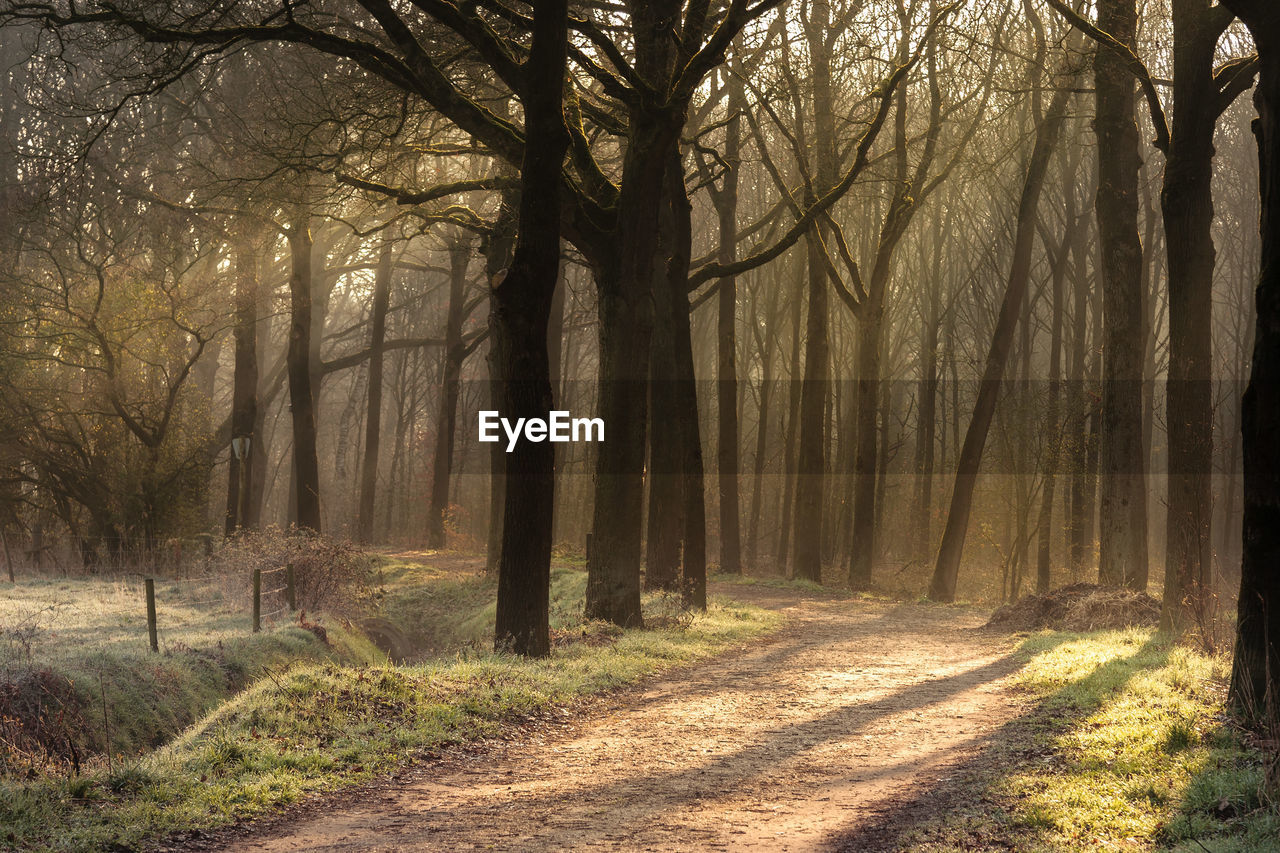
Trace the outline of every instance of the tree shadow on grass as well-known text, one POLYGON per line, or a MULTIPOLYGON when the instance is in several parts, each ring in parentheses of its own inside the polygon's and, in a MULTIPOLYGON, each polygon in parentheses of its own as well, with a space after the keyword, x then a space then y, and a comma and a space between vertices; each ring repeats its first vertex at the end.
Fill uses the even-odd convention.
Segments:
MULTIPOLYGON (((830 837, 827 848, 845 853, 875 853, 916 850, 931 843, 941 849, 1026 851, 1056 847, 1047 832, 1053 825, 1052 817, 1032 809, 1023 810, 1000 790, 1001 782, 1014 771, 1055 753, 1057 744, 1120 692, 1138 672, 1164 665, 1173 646, 1156 634, 1131 654, 1105 661, 1084 677, 1068 683, 1036 702, 1031 709, 973 743, 978 755, 951 767, 941 779, 874 809, 874 816, 830 837)), ((1040 655, 1071 640, 1064 634, 1050 646, 1038 649, 1040 655)))

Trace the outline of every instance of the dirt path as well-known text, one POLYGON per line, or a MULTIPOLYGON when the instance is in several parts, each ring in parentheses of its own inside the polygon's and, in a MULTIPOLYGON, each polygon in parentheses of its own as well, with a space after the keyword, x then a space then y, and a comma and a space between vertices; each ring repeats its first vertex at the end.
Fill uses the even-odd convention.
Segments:
POLYGON ((821 851, 919 785, 933 784, 980 749, 982 738, 1017 713, 1017 704, 997 682, 1014 669, 1006 643, 971 629, 982 620, 958 610, 905 604, 801 599, 792 594, 737 586, 732 593, 784 611, 791 622, 775 640, 622 695, 554 732, 530 731, 521 738, 419 767, 392 785, 349 803, 336 799, 309 813, 231 844, 229 851, 372 851, 497 849, 522 851, 647 850, 821 851))

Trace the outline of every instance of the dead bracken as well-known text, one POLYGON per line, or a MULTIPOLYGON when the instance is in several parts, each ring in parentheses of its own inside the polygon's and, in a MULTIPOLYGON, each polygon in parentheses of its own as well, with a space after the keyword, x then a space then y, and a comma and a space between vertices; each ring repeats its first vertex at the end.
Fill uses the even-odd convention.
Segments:
POLYGON ((1121 588, 1104 587, 1094 584, 1076 583, 1042 594, 1025 596, 996 610, 983 628, 1012 632, 1046 629, 1052 630, 1085 631, 1157 625, 1160 617, 1160 603, 1149 595, 1121 588))

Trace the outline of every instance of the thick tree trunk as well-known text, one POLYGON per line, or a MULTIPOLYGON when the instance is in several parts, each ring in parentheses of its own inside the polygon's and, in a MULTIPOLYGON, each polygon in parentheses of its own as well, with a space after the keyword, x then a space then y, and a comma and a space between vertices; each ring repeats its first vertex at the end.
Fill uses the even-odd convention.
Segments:
MULTIPOLYGON (((679 587, 679 581, 686 508, 683 500, 684 420, 678 412, 676 349, 677 323, 672 285, 665 266, 654 271, 654 296, 655 310, 649 388, 649 444, 646 555, 644 584, 646 589, 676 591, 679 587)), ((669 216, 664 215, 664 249, 669 243, 669 216)))
POLYGON ((451 474, 455 431, 462 365, 466 355, 462 337, 462 325, 467 267, 470 259, 470 248, 460 235, 449 246, 450 270, 450 288, 446 324, 442 376, 442 396, 436 422, 436 441, 433 454, 432 485, 428 514, 427 545, 433 549, 444 549, 447 541, 445 524, 449 503, 449 486, 451 474))
MULTIPOLYGON (((561 107, 567 59, 567 0, 537 0, 533 6, 533 42, 524 70, 525 146, 521 171, 521 197, 517 243, 509 273, 492 290, 490 319, 494 375, 497 379, 499 409, 505 418, 546 418, 553 405, 546 335, 559 267, 561 170, 569 142, 561 107)), ((494 647, 532 656, 549 655, 549 593, 554 493, 554 444, 521 440, 507 456, 502 543, 499 564, 494 647)))
POLYGON ((385 334, 392 276, 392 244, 388 240, 381 248, 375 273, 373 303, 371 313, 371 330, 365 435, 357 524, 357 540, 362 543, 372 543, 374 536, 375 502, 381 431, 385 334))
POLYGON ((1208 0, 1173 0, 1174 114, 1161 198, 1169 268, 1169 376, 1167 388, 1168 472, 1165 578, 1162 627, 1178 631, 1184 627, 1189 610, 1199 610, 1198 600, 1210 592, 1212 582, 1211 543, 1213 426, 1212 347, 1214 248, 1212 229, 1214 213, 1212 194, 1213 135, 1219 110, 1215 109, 1214 55, 1220 29, 1212 19, 1208 0))
MULTIPOLYGON (((593 513, 593 544, 589 557, 585 612, 588 617, 602 619, 624 626, 641 626, 640 569, 643 481, 648 415, 647 383, 653 323, 655 266, 660 262, 658 225, 667 195, 664 184, 669 155, 684 125, 686 104, 654 104, 643 98, 630 105, 628 139, 616 208, 616 242, 598 251, 596 275, 599 294, 600 340, 600 413, 608 434, 599 451, 593 513)), ((659 88, 668 85, 675 61, 676 46, 670 23, 679 15, 679 3, 665 2, 631 5, 632 33, 635 43, 635 70, 642 79, 659 88)))
POLYGON ((292 426, 296 511, 294 519, 298 527, 320 532, 321 526, 320 490, 316 431, 314 373, 311 361, 312 345, 312 243, 308 210, 298 212, 288 232, 292 268, 290 282, 291 323, 287 360, 292 426))
POLYGON ((1280 432, 1280 10, 1266 0, 1226 0, 1225 5, 1237 13, 1250 28, 1259 52, 1260 72, 1254 100, 1259 114, 1253 125, 1259 148, 1262 250, 1260 278, 1256 294, 1256 325, 1250 380, 1242 401, 1242 447, 1244 464, 1243 545, 1236 641, 1229 698, 1233 707, 1246 717, 1276 723, 1280 718, 1280 568, 1280 446, 1275 439, 1280 432))
MULTIPOLYGON (((1096 204, 1101 247, 1101 269, 1104 317, 1101 453, 1101 481, 1099 582, 1105 585, 1126 585, 1135 590, 1145 590, 1147 583, 1147 527, 1145 461, 1142 454, 1145 323, 1142 290, 1142 248, 1137 226, 1138 212, 1139 135, 1134 117, 1136 81, 1121 59, 1109 50, 1099 50, 1095 60, 1096 115, 1094 124, 1099 149, 1099 181, 1096 204)), ((1099 0, 1098 27, 1132 48, 1135 40, 1137 17, 1135 0, 1099 0)))
POLYGON ((943 537, 928 595, 935 601, 954 601, 961 557, 967 531, 973 496, 982 456, 1021 309, 1027 294, 1038 204, 1052 152, 1058 140, 1069 100, 1070 86, 1066 85, 1056 91, 1036 134, 1035 144, 1020 199, 1010 274, 971 419, 959 455, 955 482, 943 537))

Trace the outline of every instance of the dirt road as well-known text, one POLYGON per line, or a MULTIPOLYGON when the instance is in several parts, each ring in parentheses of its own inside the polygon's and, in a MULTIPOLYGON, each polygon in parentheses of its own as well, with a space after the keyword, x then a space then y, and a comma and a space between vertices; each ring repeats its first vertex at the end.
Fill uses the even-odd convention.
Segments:
POLYGON ((790 623, 774 640, 614 698, 554 731, 534 730, 517 739, 422 766, 390 785, 348 801, 337 798, 278 825, 236 840, 227 851, 294 851, 517 850, 521 851, 682 850, 789 851, 825 850, 920 786, 932 785, 981 748, 982 737, 1018 713, 1017 703, 998 683, 1015 668, 1006 642, 972 630, 982 619, 960 610, 909 604, 799 598, 795 593, 737 587, 732 594, 785 611, 790 623))

